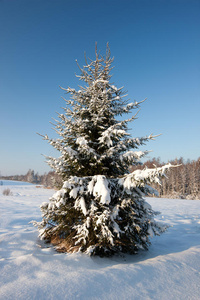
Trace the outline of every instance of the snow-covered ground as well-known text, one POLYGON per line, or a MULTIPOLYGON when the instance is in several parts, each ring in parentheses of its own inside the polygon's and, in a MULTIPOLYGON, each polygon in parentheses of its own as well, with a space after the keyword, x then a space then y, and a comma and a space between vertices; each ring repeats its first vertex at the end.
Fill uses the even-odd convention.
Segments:
POLYGON ((106 258, 92 258, 82 254, 59 254, 52 247, 48 247, 38 240, 38 232, 29 221, 34 220, 41 221, 40 204, 48 199, 55 191, 21 183, 17 185, 11 181, 7 187, 5 180, 0 187, 0 299, 7 300, 35 299, 39 300, 62 299, 135 299, 139 300, 154 299, 158 300, 187 299, 200 299, 200 201, 147 198, 153 209, 163 212, 157 218, 172 226, 162 236, 153 238, 151 247, 146 251, 134 256, 106 258), (13 194, 5 197, 2 192, 8 187, 13 194))

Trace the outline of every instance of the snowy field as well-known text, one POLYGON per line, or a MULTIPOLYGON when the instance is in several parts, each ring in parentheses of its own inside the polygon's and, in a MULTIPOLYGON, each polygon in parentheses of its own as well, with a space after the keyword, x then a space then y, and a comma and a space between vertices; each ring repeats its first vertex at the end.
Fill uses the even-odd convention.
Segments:
POLYGON ((189 299, 200 300, 200 201, 147 198, 154 210, 163 212, 157 218, 172 226, 162 236, 153 238, 151 247, 146 251, 134 256, 106 258, 91 258, 81 254, 57 254, 52 247, 48 247, 38 240, 38 232, 29 221, 34 220, 41 221, 41 215, 39 207, 41 203, 47 201, 54 191, 41 188, 37 188, 33 185, 4 181, 0 188, 0 299, 7 300, 35 299, 39 300, 62 299, 135 299, 139 300, 154 299, 158 300, 189 299), (4 197, 3 192, 7 188, 11 189, 12 195, 4 197))

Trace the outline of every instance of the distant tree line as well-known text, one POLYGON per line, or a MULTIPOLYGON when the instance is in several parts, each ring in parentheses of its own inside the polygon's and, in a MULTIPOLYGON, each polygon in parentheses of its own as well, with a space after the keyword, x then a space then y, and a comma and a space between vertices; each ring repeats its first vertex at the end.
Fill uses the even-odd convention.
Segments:
MULTIPOLYGON (((158 191, 160 197, 176 198, 189 199, 200 199, 200 159, 190 161, 190 160, 185 161, 182 157, 178 159, 171 160, 170 163, 174 165, 180 165, 179 167, 173 168, 168 172, 167 177, 162 179, 161 185, 156 184, 152 184, 152 187, 158 191)), ((42 185, 46 187, 53 188, 60 188, 62 185, 62 181, 60 176, 53 171, 40 175, 33 170, 29 169, 29 171, 25 175, 3 176, 2 175, 1 179, 23 181, 42 185)), ((150 168, 159 167, 165 165, 166 163, 160 161, 160 158, 154 158, 147 161, 142 165, 136 167, 142 169, 146 167, 150 168)), ((137 168, 133 166, 129 169, 133 171, 137 168)))
POLYGON ((5 176, 1 176, 1 179, 9 180, 22 181, 40 185, 51 188, 59 188, 62 184, 60 176, 58 175, 53 171, 51 171, 42 175, 40 175, 33 170, 29 169, 27 173, 24 175, 19 175, 5 176))
MULTIPOLYGON (((189 160, 185 161, 181 156, 181 158, 170 161, 171 164, 176 165, 180 165, 179 167, 173 168, 169 171, 166 178, 164 177, 161 181, 161 185, 156 184, 152 184, 152 187, 158 191, 160 197, 174 198, 191 199, 200 199, 200 158, 191 161, 189 160)), ((160 158, 154 158, 147 161, 139 168, 143 169, 145 166, 149 168, 158 167, 166 164, 162 162, 161 163, 160 158)), ((132 172, 136 167, 131 167, 132 172)), ((137 168, 138 170, 138 165, 137 168)))

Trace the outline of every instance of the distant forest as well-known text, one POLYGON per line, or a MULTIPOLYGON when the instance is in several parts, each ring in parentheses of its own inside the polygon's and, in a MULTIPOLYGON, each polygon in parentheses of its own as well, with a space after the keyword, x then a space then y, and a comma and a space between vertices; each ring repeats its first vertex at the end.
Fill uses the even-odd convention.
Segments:
POLYGON ((40 175, 33 170, 29 169, 29 171, 24 175, 3 176, 1 176, 1 179, 8 180, 22 181, 40 185, 42 185, 47 188, 60 188, 62 185, 62 181, 59 175, 58 175, 53 171, 51 171, 42 175, 40 175))
MULTIPOLYGON (((189 161, 191 160, 184 161, 183 157, 175 160, 170 161, 171 164, 176 165, 180 165, 179 167, 173 168, 166 174, 166 178, 164 177, 161 181, 161 185, 156 184, 152 184, 152 187, 158 191, 160 197, 174 198, 191 199, 200 199, 200 159, 189 161)), ((23 181, 45 186, 49 188, 60 188, 62 185, 62 181, 60 177, 53 171, 40 175, 33 170, 29 170, 26 175, 2 176, 1 175, 1 179, 23 181)), ((159 158, 153 158, 153 159, 146 161, 143 165, 129 168, 132 171, 139 168, 142 169, 146 167, 151 168, 163 166, 165 163, 161 162, 159 158)))

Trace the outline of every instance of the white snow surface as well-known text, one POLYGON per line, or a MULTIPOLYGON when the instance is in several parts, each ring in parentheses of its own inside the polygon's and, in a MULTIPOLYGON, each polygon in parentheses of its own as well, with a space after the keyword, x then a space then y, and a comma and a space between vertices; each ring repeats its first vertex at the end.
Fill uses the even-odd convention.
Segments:
MULTIPOLYGON (((110 198, 110 189, 108 187, 108 182, 105 176, 101 175, 97 175, 93 177, 93 181, 94 179, 96 182, 93 189, 93 193, 94 197, 96 195, 101 197, 100 203, 105 204, 109 204, 111 199, 110 198)), ((91 190, 91 186, 89 182, 89 187, 91 190)))
POLYGON ((53 195, 54 191, 41 188, 37 188, 33 185, 26 185, 22 183, 17 185, 13 182, 9 182, 3 181, 4 185, 0 187, 0 300, 27 299, 102 299, 135 299, 139 300, 153 299, 158 300, 189 299, 200 300, 200 201, 151 198, 147 198, 153 209, 163 212, 156 218, 171 226, 166 233, 152 239, 152 244, 148 251, 142 251, 138 255, 130 256, 106 258, 92 257, 80 253, 72 254, 57 253, 53 248, 38 239, 38 231, 28 222, 32 220, 41 221, 40 205, 53 195), (2 193, 5 188, 10 188, 12 195, 5 197, 2 193))

